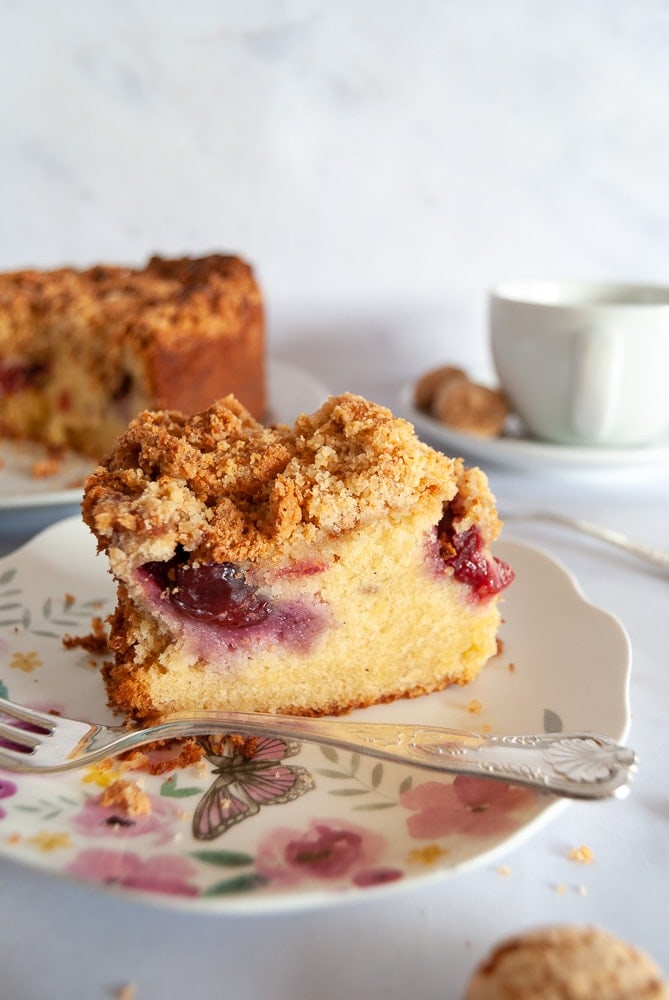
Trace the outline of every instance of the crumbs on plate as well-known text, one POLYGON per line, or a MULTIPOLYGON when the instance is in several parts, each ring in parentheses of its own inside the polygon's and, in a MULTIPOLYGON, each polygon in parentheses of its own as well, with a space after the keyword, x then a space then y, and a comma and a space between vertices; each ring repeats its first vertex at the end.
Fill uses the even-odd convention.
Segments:
POLYGON ((570 850, 567 856, 570 861, 572 861, 583 864, 591 864, 594 860, 594 855, 590 848, 586 845, 581 845, 570 850))
POLYGON ((123 817, 133 818, 150 814, 152 809, 150 797, 135 783, 123 778, 117 778, 100 794, 100 805, 106 808, 115 808, 123 817))
POLYGON ((102 655, 106 654, 109 650, 108 637, 104 620, 99 616, 93 616, 91 620, 91 632, 82 636, 73 636, 66 634, 63 636, 62 641, 64 648, 70 650, 78 648, 90 653, 102 655))

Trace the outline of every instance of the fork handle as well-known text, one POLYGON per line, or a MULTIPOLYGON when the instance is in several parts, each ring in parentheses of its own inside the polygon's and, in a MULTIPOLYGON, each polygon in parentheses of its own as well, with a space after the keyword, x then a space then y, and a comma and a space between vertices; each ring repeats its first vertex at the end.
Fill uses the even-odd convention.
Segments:
POLYGON ((614 546, 646 562, 669 575, 669 553, 655 546, 631 538, 619 531, 579 518, 563 515, 551 511, 531 510, 528 511, 504 512, 500 515, 505 522, 522 521, 541 521, 555 524, 570 528, 614 546))
MULTIPOLYGON (((156 739, 187 735, 209 735, 214 731, 255 735, 266 735, 326 744, 341 749, 361 752, 378 758, 445 772, 495 778, 572 798, 595 799, 624 794, 637 760, 633 751, 604 736, 587 733, 516 735, 481 734, 438 727, 376 723, 258 714, 204 712, 195 717, 176 716, 144 732, 156 739)), ((139 731, 128 735, 128 739, 141 737, 139 731)))

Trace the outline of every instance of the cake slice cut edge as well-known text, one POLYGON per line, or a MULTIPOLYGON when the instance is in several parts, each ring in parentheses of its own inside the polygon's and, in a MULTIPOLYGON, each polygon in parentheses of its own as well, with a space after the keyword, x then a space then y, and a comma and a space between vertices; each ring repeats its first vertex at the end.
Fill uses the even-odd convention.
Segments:
POLYGON ((111 705, 130 718, 149 723, 177 711, 216 709, 310 715, 332 714, 471 682, 497 650, 500 596, 514 575, 491 554, 491 547, 501 527, 485 474, 431 449, 417 438, 412 426, 383 407, 350 393, 330 398, 316 413, 299 417, 294 426, 262 427, 234 397, 226 397, 193 418, 173 411, 146 411, 138 417, 86 483, 82 510, 117 583, 118 601, 110 622, 110 642, 115 658, 103 671, 111 705))

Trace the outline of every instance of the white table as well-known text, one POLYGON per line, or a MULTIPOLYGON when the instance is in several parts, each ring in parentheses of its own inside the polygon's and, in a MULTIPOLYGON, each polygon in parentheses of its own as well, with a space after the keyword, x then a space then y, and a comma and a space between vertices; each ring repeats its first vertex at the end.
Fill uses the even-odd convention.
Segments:
MULTIPOLYGON (((562 922, 599 924, 645 948, 669 972, 669 779, 669 630, 667 626, 669 582, 627 556, 560 528, 514 525, 507 534, 542 545, 575 573, 590 600, 619 617, 629 632, 633 649, 631 745, 637 750, 641 764, 629 798, 601 803, 572 803, 523 845, 474 871, 376 899, 372 891, 355 904, 289 914, 233 918, 222 915, 200 915, 131 902, 124 898, 53 879, 0 858, 0 995, 12 1000, 71 1000, 76 997, 108 999, 127 983, 136 986, 136 1000, 168 1000, 193 996, 230 997, 236 1000, 363 997, 369 1000, 459 998, 472 967, 502 935, 539 924, 562 922), (596 859, 587 867, 568 860, 569 850, 586 843, 596 859)), ((644 472, 619 469, 611 473, 555 478, 489 467, 490 480, 501 507, 542 506, 586 517, 669 549, 669 469, 665 466, 644 472)), ((309 368, 335 391, 351 388, 394 406, 401 380, 430 366, 435 357, 415 357, 413 372, 395 370, 385 339, 371 335, 369 355, 378 352, 378 369, 356 368, 328 338, 306 357, 309 368)), ((28 521, 8 533, 6 519, 0 522, 0 551, 5 554, 36 527, 28 521)), ((295 364, 299 355, 285 345, 280 357, 295 364)))

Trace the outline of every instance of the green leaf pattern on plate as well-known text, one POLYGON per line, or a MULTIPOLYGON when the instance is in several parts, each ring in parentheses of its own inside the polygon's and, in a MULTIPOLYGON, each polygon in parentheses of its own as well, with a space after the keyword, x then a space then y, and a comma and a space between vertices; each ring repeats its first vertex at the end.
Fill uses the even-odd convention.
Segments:
POLYGON ((62 629, 77 628, 100 612, 108 601, 101 598, 90 598, 84 601, 79 601, 67 592, 58 597, 47 596, 41 604, 41 619, 36 620, 33 612, 21 598, 24 590, 19 587, 6 588, 16 579, 17 568, 12 566, 0 575, 0 587, 5 587, 0 592, 0 628, 12 628, 21 627, 34 635, 58 639, 62 637, 62 629))
MULTIPOLYGON (((412 775, 407 775, 400 781, 396 792, 386 790, 384 786, 385 767, 382 762, 363 757, 358 753, 348 754, 348 763, 342 762, 343 755, 337 749, 327 746, 320 746, 321 754, 331 763, 339 766, 335 768, 315 768, 315 774, 340 783, 349 782, 328 790, 331 796, 355 798, 365 796, 372 798, 352 805, 352 811, 368 811, 388 809, 400 805, 400 795, 411 787, 413 780, 412 775)), ((393 766, 392 770, 396 780, 397 768, 393 766)))

